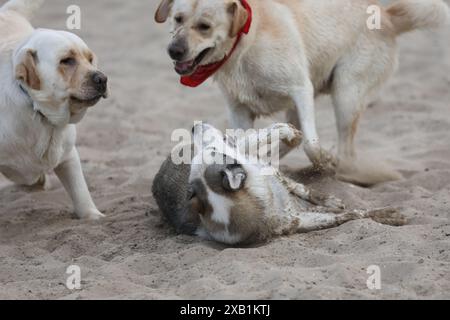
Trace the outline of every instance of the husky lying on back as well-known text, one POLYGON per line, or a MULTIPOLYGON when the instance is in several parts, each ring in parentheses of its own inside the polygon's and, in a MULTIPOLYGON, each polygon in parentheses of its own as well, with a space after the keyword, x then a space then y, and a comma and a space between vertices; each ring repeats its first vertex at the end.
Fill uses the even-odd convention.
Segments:
POLYGON ((351 220, 370 218, 380 223, 396 226, 405 224, 405 218, 392 209, 365 210, 345 210, 340 200, 330 196, 324 196, 290 179, 261 159, 259 154, 249 154, 249 150, 258 150, 270 144, 272 151, 282 143, 294 148, 301 144, 302 134, 292 126, 285 124, 276 124, 264 132, 279 132, 275 137, 255 132, 239 139, 227 136, 208 124, 199 124, 194 129, 194 155, 191 165, 187 164, 175 165, 169 157, 155 178, 152 190, 155 198, 163 213, 178 232, 196 235, 230 245, 258 243, 267 240, 272 237, 335 227, 351 220), (261 175, 262 170, 271 170, 273 174, 261 175), (210 159, 220 159, 224 161, 211 162, 210 159))

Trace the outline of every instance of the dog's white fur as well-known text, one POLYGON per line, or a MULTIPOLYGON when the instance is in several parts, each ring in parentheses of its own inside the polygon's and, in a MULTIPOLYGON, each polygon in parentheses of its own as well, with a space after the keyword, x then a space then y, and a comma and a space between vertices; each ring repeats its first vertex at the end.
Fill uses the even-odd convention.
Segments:
MULTIPOLYGON (((247 0, 253 9, 253 20, 250 33, 244 37, 233 55, 215 76, 228 102, 232 128, 247 129, 253 127, 256 117, 270 115, 277 111, 288 110, 288 121, 302 129, 305 137, 305 150, 312 163, 319 167, 338 165, 338 174, 342 179, 367 185, 401 177, 394 172, 376 172, 357 159, 354 149, 354 139, 361 113, 386 80, 391 76, 397 66, 397 51, 396 38, 399 34, 419 28, 429 28, 443 26, 449 19, 449 8, 442 0, 401 0, 384 9, 377 0, 247 0), (338 129, 338 160, 322 149, 317 132, 314 105, 315 96, 323 93, 332 95, 338 129), (367 26, 368 15, 367 10, 370 5, 378 5, 381 9, 381 30, 370 30, 367 26)), ((206 64, 220 60, 229 52, 234 42, 236 24, 242 25, 246 20, 246 13, 239 0, 163 0, 156 14, 157 22, 171 21, 175 42, 182 38, 189 48, 186 60, 194 59, 204 48, 213 48, 201 64, 206 64), (196 27, 200 20, 211 24, 211 30, 206 33, 196 27), (180 15, 184 16, 181 23, 173 20, 180 15)))
POLYGON ((284 143, 292 149, 300 145, 302 134, 292 126, 285 124, 276 124, 266 130, 264 134, 251 133, 235 140, 223 135, 219 130, 205 123, 196 125, 194 132, 195 155, 192 162, 189 182, 194 190, 191 209, 200 215, 201 225, 196 234, 230 245, 251 243, 268 240, 272 237, 335 227, 351 220, 370 218, 381 223, 400 226, 406 222, 403 216, 390 209, 366 210, 345 210, 342 201, 334 197, 321 195, 301 184, 290 179, 264 161, 254 161, 256 156, 253 152, 261 153, 261 147, 268 143, 276 147, 284 143), (223 154, 236 161, 237 165, 232 165, 228 170, 226 164, 209 162, 218 154, 223 154), (270 168, 274 175, 262 175, 260 170, 270 168), (213 174, 207 173, 212 168, 213 174), (272 134, 278 130, 278 135, 272 134))
MULTIPOLYGON (((43 4, 44 0, 11 0, 0 9, 0 172, 15 183, 28 186, 38 184, 44 186, 46 181, 46 173, 54 170, 72 199, 76 215, 80 218, 97 219, 103 216, 96 207, 92 199, 83 175, 79 156, 75 146, 76 138, 76 129, 74 123, 80 121, 86 111, 87 105, 70 103, 70 95, 78 94, 82 96, 87 93, 84 85, 72 87, 58 73, 59 60, 64 53, 71 49, 85 52, 89 50, 85 43, 75 35, 65 32, 49 30, 34 30, 29 21, 35 11, 43 4), (29 53, 36 56, 37 61, 32 70, 23 67, 24 61, 29 53), (35 77, 34 84, 29 81, 31 76, 35 77)), ((86 69, 97 70, 93 64, 86 69)))

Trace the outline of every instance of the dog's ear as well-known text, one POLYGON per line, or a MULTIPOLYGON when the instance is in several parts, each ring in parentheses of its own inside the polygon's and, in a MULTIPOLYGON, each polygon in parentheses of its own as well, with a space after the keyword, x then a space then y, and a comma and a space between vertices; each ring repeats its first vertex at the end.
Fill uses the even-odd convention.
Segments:
POLYGON ((231 26, 229 36, 232 38, 236 37, 240 30, 243 28, 247 21, 248 17, 248 13, 242 5, 240 1, 238 0, 230 4, 228 8, 228 14, 230 15, 231 19, 231 26))
POLYGON ((173 2, 173 0, 162 0, 155 14, 155 21, 158 23, 165 23, 169 15, 173 2))
POLYGON ((242 166, 238 164, 228 165, 222 172, 222 185, 224 189, 228 191, 235 192, 241 190, 244 186, 247 178, 247 174, 245 170, 242 166))
POLYGON ((20 63, 16 67, 15 71, 15 75, 16 79, 23 82, 30 88, 34 90, 41 90, 41 82, 38 73, 36 65, 37 65, 38 59, 36 51, 30 49, 26 49, 26 52, 22 55, 22 59, 20 63))

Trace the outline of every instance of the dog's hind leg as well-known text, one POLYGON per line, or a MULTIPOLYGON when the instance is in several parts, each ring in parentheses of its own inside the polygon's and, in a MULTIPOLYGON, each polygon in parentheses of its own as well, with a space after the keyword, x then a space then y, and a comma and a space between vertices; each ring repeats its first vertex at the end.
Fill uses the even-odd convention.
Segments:
POLYGON ((350 90, 346 88, 337 89, 333 97, 333 103, 335 107, 335 111, 338 130, 338 157, 340 161, 353 162, 356 160, 356 154, 354 148, 354 141, 361 115, 364 109, 364 102, 361 101, 362 97, 358 94, 359 88, 350 84, 350 90))
POLYGON ((312 211, 290 214, 283 216, 272 217, 271 225, 273 226, 272 232, 276 235, 287 235, 297 233, 302 233, 326 229, 336 227, 353 220, 366 219, 371 219, 379 223, 394 226, 401 226, 406 224, 406 218, 394 209, 386 208, 381 209, 369 210, 356 210, 339 213, 327 212, 316 212, 312 211))
POLYGON ((395 68, 396 55, 395 44, 381 41, 376 45, 368 43, 369 48, 362 53, 357 50, 352 54, 343 58, 338 64, 335 69, 331 93, 335 111, 338 133, 338 163, 337 176, 341 180, 364 186, 370 186, 381 182, 395 180, 402 177, 392 169, 383 168, 379 161, 369 161, 362 159, 358 159, 354 147, 354 142, 360 118, 370 100, 379 90, 381 86, 391 74, 395 68), (373 50, 369 50, 371 45, 373 50))
POLYGON ((336 227, 352 220, 367 219, 371 219, 379 223, 394 226, 401 226, 407 223, 405 217, 394 209, 388 208, 382 208, 384 209, 366 210, 355 210, 337 214, 332 213, 310 212, 305 212, 300 214, 300 221, 299 232, 305 232, 336 227))

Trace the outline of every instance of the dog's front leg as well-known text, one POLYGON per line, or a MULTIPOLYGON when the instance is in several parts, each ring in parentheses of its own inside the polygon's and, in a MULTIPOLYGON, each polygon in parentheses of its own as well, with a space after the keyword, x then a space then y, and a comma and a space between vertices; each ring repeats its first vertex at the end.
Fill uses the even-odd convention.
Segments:
POLYGON ((254 156, 262 156, 267 157, 272 150, 278 150, 280 155, 282 149, 288 149, 289 151, 299 146, 302 142, 303 134, 292 125, 283 123, 276 123, 265 129, 251 132, 249 134, 245 135, 238 140, 238 146, 241 153, 245 154, 250 151, 256 152, 257 154, 249 153, 254 156), (260 154, 261 151, 265 151, 265 154, 260 154))
POLYGON ((305 80, 305 84, 302 86, 298 86, 292 89, 291 96, 296 106, 298 112, 301 128, 304 135, 304 140, 305 152, 315 167, 321 169, 329 167, 330 165, 335 166, 335 161, 331 155, 321 147, 320 140, 318 136, 316 125, 314 95, 314 88, 312 84, 309 80, 305 80))
POLYGON ((92 199, 83 174, 80 160, 78 152, 75 147, 74 147, 66 160, 55 169, 56 174, 65 188, 72 200, 74 205, 75 213, 79 219, 85 219, 96 220, 104 216, 103 214, 98 211, 92 199))

